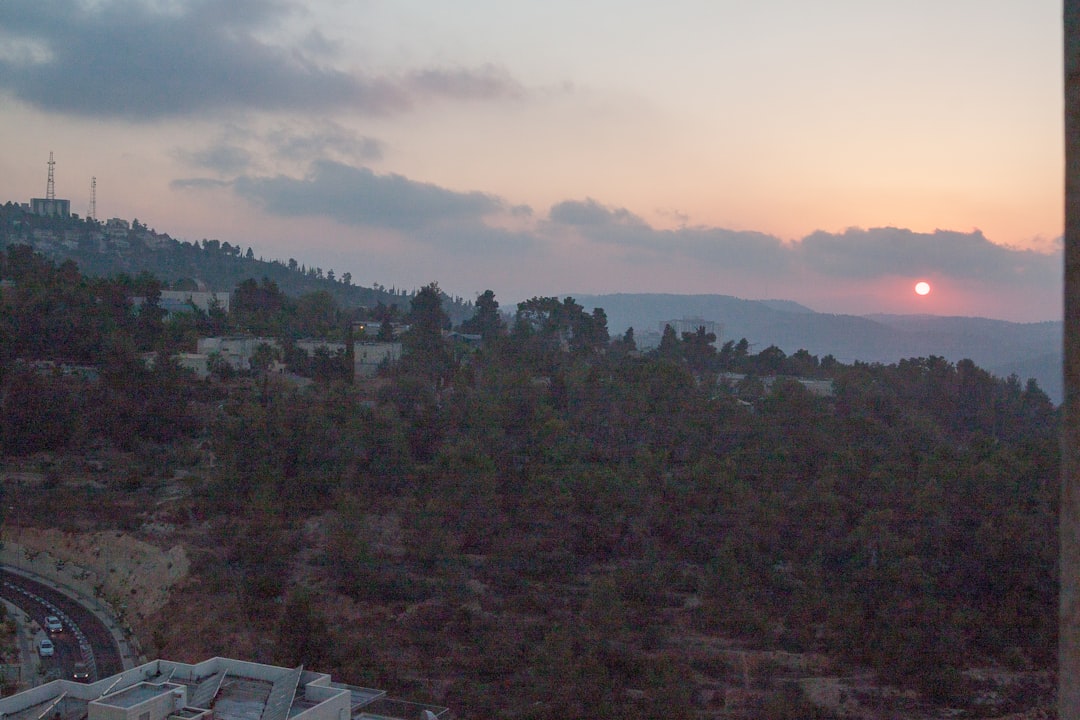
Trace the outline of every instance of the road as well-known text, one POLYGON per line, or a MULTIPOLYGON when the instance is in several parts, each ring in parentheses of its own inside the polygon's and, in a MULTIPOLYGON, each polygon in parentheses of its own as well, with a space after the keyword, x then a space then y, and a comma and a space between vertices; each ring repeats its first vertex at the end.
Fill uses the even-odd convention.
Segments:
MULTIPOLYGON (((63 624, 63 631, 49 635, 55 645, 54 656, 41 658, 43 667, 50 676, 71 679, 74 663, 81 660, 88 666, 91 681, 121 672, 123 668, 120 649, 107 627, 95 614, 68 595, 0 567, 0 597, 19 607, 43 628, 46 615, 57 615, 63 624)), ((38 641, 47 634, 43 631, 36 636, 34 648, 37 651, 38 641)))

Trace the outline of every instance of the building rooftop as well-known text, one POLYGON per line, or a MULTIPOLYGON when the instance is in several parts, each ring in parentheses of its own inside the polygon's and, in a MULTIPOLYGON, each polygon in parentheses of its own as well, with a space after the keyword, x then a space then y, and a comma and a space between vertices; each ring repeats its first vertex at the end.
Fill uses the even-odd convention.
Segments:
POLYGON ((271 682, 240 678, 226 678, 220 687, 219 692, 213 703, 214 715, 221 720, 260 720, 265 708, 273 686, 271 682))
POLYGON ((161 695, 169 693, 178 686, 166 683, 162 684, 139 683, 119 691, 106 695, 95 701, 102 705, 118 708, 129 708, 161 695))
POLYGON ((302 667, 286 668, 225 658, 214 658, 194 665, 159 659, 89 684, 66 680, 55 681, 0 699, 0 717, 4 720, 36 720, 58 718, 62 720, 276 720, 359 720, 373 718, 384 720, 429 720, 449 717, 448 709, 388 699, 382 691, 333 682, 329 674, 307 671, 302 667))

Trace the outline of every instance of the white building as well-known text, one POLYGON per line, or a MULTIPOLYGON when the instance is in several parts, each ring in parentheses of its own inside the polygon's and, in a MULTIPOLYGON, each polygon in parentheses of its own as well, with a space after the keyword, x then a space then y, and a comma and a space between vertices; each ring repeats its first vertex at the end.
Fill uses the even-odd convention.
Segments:
POLYGON ((63 217, 70 217, 70 200, 66 199, 44 198, 32 198, 30 204, 32 214, 40 216, 63 217))
POLYGON ((292 669, 218 657, 194 665, 159 659, 89 684, 72 680, 58 680, 0 699, 0 716, 6 720, 39 720, 46 717, 62 720, 257 720, 433 720, 449 717, 448 709, 388 699, 383 691, 352 686, 333 681, 328 674, 303 670, 303 666, 292 669))
POLYGON ((402 354, 402 342, 377 342, 359 341, 354 343, 354 378, 369 377, 375 375, 381 365, 399 361, 402 354))
POLYGON ((323 350, 332 356, 345 353, 347 349, 346 343, 312 339, 303 339, 295 341, 296 349, 301 350, 310 357, 314 357, 317 351, 323 350))
POLYGON ((205 378, 209 376, 209 355, 198 353, 179 353, 173 356, 178 366, 193 372, 200 378, 205 378))
MULTIPOLYGON (((260 346, 265 345, 276 351, 280 355, 281 348, 277 340, 273 338, 242 336, 220 337, 199 338, 197 342, 197 354, 209 356, 216 354, 236 371, 245 371, 251 369, 251 361, 260 346)), ((272 371, 280 371, 280 367, 275 366, 272 371)))
POLYGON ((162 307, 171 306, 180 306, 192 304, 207 313, 215 302, 223 312, 228 313, 230 308, 231 293, 225 292, 195 291, 174 291, 162 290, 160 294, 160 303, 162 307))

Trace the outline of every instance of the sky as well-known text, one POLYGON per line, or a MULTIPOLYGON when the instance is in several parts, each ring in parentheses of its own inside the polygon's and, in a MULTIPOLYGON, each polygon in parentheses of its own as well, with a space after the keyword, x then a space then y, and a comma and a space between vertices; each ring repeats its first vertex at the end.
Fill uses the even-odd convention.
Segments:
POLYGON ((1063 203, 1062 0, 652 0, 457 0, 0 0, 0 203, 45 196, 49 152, 55 153, 55 192, 85 216, 95 177, 97 217, 135 219, 181 240, 217 239, 252 248, 256 255, 351 273, 354 283, 411 289, 436 281, 448 293, 470 299, 490 288, 504 307, 533 296, 652 292, 788 299, 828 313, 923 313, 1037 321, 1061 319, 1063 203), (920 279, 933 287, 926 297, 913 292, 920 279))

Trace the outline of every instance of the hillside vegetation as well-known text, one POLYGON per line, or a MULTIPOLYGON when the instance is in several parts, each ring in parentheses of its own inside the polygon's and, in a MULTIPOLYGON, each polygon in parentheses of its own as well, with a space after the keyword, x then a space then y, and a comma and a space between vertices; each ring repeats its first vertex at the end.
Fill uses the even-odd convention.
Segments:
MULTIPOLYGON (((109 230, 101 222, 71 218, 54 218, 31 215, 11 202, 0 206, 0 247, 25 244, 58 264, 71 260, 85 275, 101 278, 148 275, 158 280, 162 288, 230 292, 245 280, 269 280, 291 297, 324 292, 343 308, 397 307, 404 313, 415 290, 387 288, 377 283, 368 288, 355 282, 351 273, 305 265, 293 258, 264 260, 248 248, 214 239, 183 241, 158 232, 134 219, 127 229, 109 230)), ((460 298, 445 297, 446 312, 459 323, 472 314, 472 304, 460 298)))
MULTIPOLYGON (((218 653, 327 670, 348 681, 450 706, 459 716, 480 718, 931 717, 950 707, 971 716, 993 717, 1046 704, 1056 649, 1057 412, 1035 381, 994 377, 970 362, 922 356, 891 364, 844 363, 771 347, 753 355, 745 341, 715 347, 707 333, 667 334, 654 352, 637 352, 632 332, 610 339, 604 310, 587 311, 572 299, 536 298, 520 304, 508 328, 491 293, 482 296, 464 329, 484 337, 479 347, 456 345, 441 332, 451 324, 436 285, 411 297, 403 361, 362 386, 329 372, 304 389, 260 373, 198 380, 167 361, 183 334, 157 312, 134 313, 127 298, 154 278, 93 279, 15 246, 0 257, 3 308, 0 317, 0 441, 5 467, 34 477, 5 483, 8 524, 55 525, 72 534, 112 529, 167 546, 182 542, 192 565, 163 611, 136 624, 148 650, 187 661, 218 653), (99 370, 80 374, 29 361, 77 360, 99 370), (816 396, 801 380, 831 381, 832 395, 816 396), (161 351, 152 368, 136 358, 148 348, 161 351)), ((297 304, 249 304, 228 326, 291 327, 304 310, 297 304)))

